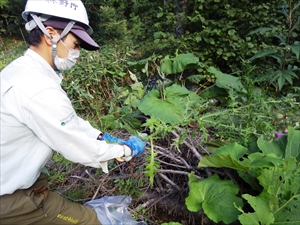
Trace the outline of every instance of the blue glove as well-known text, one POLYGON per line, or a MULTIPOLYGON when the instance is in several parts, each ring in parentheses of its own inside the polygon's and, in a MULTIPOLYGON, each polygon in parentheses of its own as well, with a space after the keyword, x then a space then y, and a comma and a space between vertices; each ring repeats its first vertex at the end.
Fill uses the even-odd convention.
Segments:
POLYGON ((107 133, 102 133, 98 136, 97 140, 104 141, 106 141, 111 144, 119 144, 125 140, 123 140, 118 138, 107 133))
POLYGON ((120 144, 122 144, 126 145, 130 148, 132 152, 131 151, 131 156, 132 158, 142 154, 145 148, 146 143, 147 142, 142 140, 136 136, 130 136, 129 140, 121 142, 120 144))
MULTIPOLYGON (((107 141, 108 143, 115 144, 126 145, 126 148, 124 148, 124 156, 120 158, 117 158, 117 161, 121 162, 124 161, 128 161, 132 159, 134 157, 140 155, 144 151, 146 143, 147 142, 142 140, 136 136, 130 136, 129 140, 125 141, 116 137, 113 136, 107 133, 102 133, 98 136, 97 140, 103 141, 107 141)), ((144 138, 148 135, 146 134, 141 134, 141 137, 144 138)))

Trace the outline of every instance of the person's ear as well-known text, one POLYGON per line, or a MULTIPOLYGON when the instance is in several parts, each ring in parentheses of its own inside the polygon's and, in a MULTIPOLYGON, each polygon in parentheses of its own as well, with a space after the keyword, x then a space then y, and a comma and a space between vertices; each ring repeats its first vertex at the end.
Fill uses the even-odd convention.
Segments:
POLYGON ((58 33, 54 28, 47 26, 46 29, 48 33, 51 37, 51 39, 46 35, 44 33, 45 40, 48 45, 52 45, 52 39, 57 39, 59 38, 59 34, 58 33))

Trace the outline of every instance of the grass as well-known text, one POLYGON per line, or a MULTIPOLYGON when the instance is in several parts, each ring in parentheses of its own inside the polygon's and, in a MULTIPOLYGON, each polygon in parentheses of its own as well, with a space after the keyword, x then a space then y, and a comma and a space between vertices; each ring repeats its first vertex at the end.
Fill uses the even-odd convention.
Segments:
POLYGON ((16 39, 17 38, 7 37, 1 37, 0 35, 0 71, 11 62, 15 59, 21 56, 25 52, 28 47, 27 44, 24 43, 24 41, 16 39))

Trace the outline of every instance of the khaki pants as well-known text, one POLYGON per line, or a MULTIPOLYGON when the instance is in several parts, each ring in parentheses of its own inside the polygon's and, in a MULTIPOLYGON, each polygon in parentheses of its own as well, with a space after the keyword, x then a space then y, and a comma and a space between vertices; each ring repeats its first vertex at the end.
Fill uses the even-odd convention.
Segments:
POLYGON ((48 191, 47 184, 47 177, 42 174, 34 185, 30 188, 23 190, 18 190, 11 194, 0 196, 0 225, 7 225, 11 224, 16 225, 25 225, 29 224, 36 225, 53 225, 57 224, 61 225, 65 224, 73 225, 71 224, 84 225, 101 225, 97 218, 96 212, 92 208, 75 203, 69 201, 54 192, 48 191))

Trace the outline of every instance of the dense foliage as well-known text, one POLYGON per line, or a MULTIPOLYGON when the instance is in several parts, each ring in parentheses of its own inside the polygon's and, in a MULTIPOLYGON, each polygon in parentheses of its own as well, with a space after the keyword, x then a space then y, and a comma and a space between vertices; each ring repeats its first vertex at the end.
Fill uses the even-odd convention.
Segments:
MULTIPOLYGON (((270 75, 263 77, 268 81, 278 68, 282 70, 296 70, 300 66, 298 60, 289 54, 299 51, 299 0, 275 0, 271 2, 242 0, 242 1, 197 0, 193 1, 161 1, 155 2, 147 0, 132 1, 118 0, 102 1, 92 0, 84 0, 91 18, 90 22, 95 31, 94 36, 103 46, 109 42, 126 41, 128 45, 132 45, 142 53, 141 57, 149 56, 154 53, 163 54, 173 54, 177 51, 184 53, 191 52, 200 58, 201 62, 214 66, 225 72, 240 75, 241 61, 249 59, 259 52, 272 49, 274 51, 272 57, 256 59, 255 64, 259 67, 256 76, 260 77, 261 72, 270 75), (292 50, 291 45, 297 45, 297 50, 292 50), (275 70, 271 75, 267 68, 275 70), (259 28, 256 33, 252 31, 259 28), (279 65, 274 67, 278 61, 279 65)), ((20 35, 19 25, 24 23, 20 17, 24 4, 24 0, 14 0, 10 1, 0 0, 0 20, 2 24, 0 34, 20 35)))
MULTIPOLYGON (((89 120, 97 128, 111 132, 123 139, 137 132, 148 132, 147 157, 134 160, 130 165, 110 162, 111 179, 97 170, 81 168, 80 175, 73 173, 80 168, 57 154, 47 167, 51 180, 51 187, 64 193, 69 199, 82 201, 106 195, 126 194, 135 197, 135 215, 151 224, 173 221, 190 224, 199 224, 200 219, 208 224, 221 221, 228 224, 237 221, 245 225, 250 220, 255 224, 279 224, 289 218, 294 225, 300 221, 286 213, 299 209, 299 188, 288 184, 298 181, 299 174, 300 70, 300 1, 294 0, 255 1, 183 0, 153 2, 148 0, 112 0, 106 1, 84 0, 95 32, 93 37, 103 46, 98 52, 81 51, 81 56, 76 66, 64 74, 63 85, 79 115, 89 120), (175 198, 183 208, 165 208, 157 204, 171 198, 175 198), (199 214, 177 216, 188 209, 199 214), (158 210, 157 214, 168 216, 155 217, 154 208, 158 210)), ((0 51, 0 70, 13 59, 24 52, 23 36, 27 35, 21 28, 24 24, 20 17, 24 0, 0 1, 0 51)))

